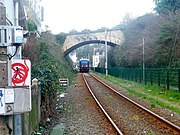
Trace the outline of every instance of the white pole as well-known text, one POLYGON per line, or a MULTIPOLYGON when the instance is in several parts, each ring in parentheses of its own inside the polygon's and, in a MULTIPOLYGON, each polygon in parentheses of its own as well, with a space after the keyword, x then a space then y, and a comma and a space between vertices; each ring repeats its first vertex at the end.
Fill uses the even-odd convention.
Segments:
POLYGON ((17 0, 15 3, 15 26, 19 26, 18 19, 18 14, 19 4, 17 0))
POLYGON ((105 54, 106 55, 105 58, 106 56, 105 60, 106 58, 105 62, 106 60, 105 64, 106 76, 108 75, 108 71, 107 66, 108 62, 107 53, 107 30, 105 28, 105 45, 106 49, 105 52, 106 50, 105 54))
POLYGON ((143 38, 143 82, 145 82, 145 69, 144 56, 144 36, 143 38))

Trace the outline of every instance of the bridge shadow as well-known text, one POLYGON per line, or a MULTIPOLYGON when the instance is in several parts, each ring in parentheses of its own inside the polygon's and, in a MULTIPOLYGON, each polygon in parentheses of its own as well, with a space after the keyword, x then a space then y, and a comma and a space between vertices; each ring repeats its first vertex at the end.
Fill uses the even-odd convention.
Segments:
MULTIPOLYGON (((105 41, 101 40, 91 40, 89 41, 85 41, 72 46, 73 47, 71 47, 64 52, 64 57, 66 57, 69 53, 78 48, 85 45, 92 44, 105 44, 105 41)), ((107 41, 107 45, 113 47, 117 46, 118 44, 111 42, 107 41)))

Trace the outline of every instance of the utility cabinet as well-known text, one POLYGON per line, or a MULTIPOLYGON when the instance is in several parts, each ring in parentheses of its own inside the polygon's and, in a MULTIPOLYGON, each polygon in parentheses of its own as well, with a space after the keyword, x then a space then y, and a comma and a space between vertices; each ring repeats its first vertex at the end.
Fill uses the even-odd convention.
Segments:
POLYGON ((9 87, 5 88, 0 88, 0 115, 10 115, 22 113, 31 111, 31 95, 29 87, 9 87))

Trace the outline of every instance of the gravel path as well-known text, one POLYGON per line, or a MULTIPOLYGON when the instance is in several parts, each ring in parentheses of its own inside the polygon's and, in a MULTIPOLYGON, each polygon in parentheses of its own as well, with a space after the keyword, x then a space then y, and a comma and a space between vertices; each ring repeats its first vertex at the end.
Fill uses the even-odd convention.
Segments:
MULTIPOLYGON (((64 129, 64 134, 67 135, 112 135, 116 134, 114 130, 111 126, 107 121, 103 115, 99 115, 103 113, 98 109, 100 108, 95 107, 95 103, 93 99, 86 89, 85 90, 84 83, 77 81, 81 79, 80 73, 75 80, 76 80, 76 85, 74 84, 69 87, 66 94, 65 93, 63 97, 59 95, 57 104, 59 112, 56 117, 51 120, 51 125, 45 135, 49 135, 51 130, 52 130, 51 126, 55 127, 55 125, 63 125, 64 129)), ((143 100, 136 97, 131 97, 134 99, 145 106, 148 105, 148 102, 143 100)), ((165 109, 160 108, 159 112, 163 112, 163 114, 165 114, 169 116, 169 115, 173 113, 165 109)), ((173 119, 176 119, 176 123, 178 123, 179 119, 179 115, 173 115, 173 119)), ((60 132, 56 134, 50 134, 53 135, 61 135, 60 132)), ((126 93, 124 89, 121 90, 126 93)))
POLYGON ((93 99, 83 83, 78 81, 82 79, 82 78, 79 74, 76 80, 76 85, 73 85, 68 88, 67 93, 64 98, 63 98, 59 96, 59 102, 64 104, 60 105, 61 109, 63 105, 63 112, 59 114, 59 121, 56 122, 63 124, 62 123, 66 126, 65 127, 64 134, 71 135, 116 135, 116 133, 108 121, 104 116, 100 110, 96 105, 94 99, 93 99))

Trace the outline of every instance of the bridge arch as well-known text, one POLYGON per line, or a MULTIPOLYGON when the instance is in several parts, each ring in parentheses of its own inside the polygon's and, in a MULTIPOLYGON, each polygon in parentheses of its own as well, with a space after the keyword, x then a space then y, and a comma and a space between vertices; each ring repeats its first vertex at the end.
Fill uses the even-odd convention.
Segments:
POLYGON ((84 32, 80 33, 72 34, 67 35, 67 36, 62 47, 64 55, 65 56, 67 55, 74 50, 82 46, 90 44, 105 44, 105 38, 106 36, 107 45, 113 47, 117 45, 121 45, 122 44, 124 40, 124 36, 122 30, 118 29, 113 29, 113 30, 101 31, 96 31, 84 32))
MULTIPOLYGON (((91 41, 87 41, 81 42, 77 44, 76 44, 69 48, 64 52, 64 56, 66 56, 74 50, 82 46, 90 44, 105 44, 105 41, 101 40, 89 40, 91 41)), ((107 41, 107 45, 113 47, 117 46, 118 44, 111 42, 107 41)))

